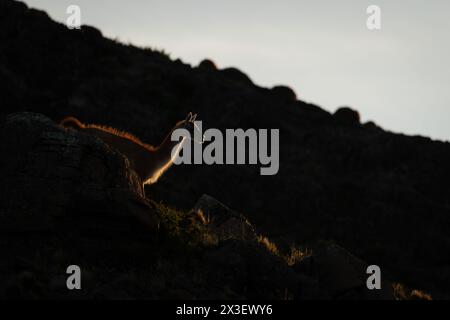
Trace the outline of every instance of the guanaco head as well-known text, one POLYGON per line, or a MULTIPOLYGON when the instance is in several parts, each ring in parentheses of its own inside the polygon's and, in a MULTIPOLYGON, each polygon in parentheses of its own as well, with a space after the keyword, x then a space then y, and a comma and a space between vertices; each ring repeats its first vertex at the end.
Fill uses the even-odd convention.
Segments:
POLYGON ((198 125, 195 123, 197 115, 198 114, 192 114, 192 112, 189 112, 186 119, 179 122, 177 124, 174 129, 186 129, 190 134, 190 139, 197 143, 202 144, 204 141, 204 137, 202 132, 198 125), (200 137, 200 139, 198 138, 196 137, 200 137))

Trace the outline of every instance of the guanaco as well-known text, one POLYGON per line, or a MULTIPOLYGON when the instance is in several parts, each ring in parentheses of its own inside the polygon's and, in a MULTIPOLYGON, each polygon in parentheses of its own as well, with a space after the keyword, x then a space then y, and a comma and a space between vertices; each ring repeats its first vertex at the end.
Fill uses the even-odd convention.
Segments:
MULTIPOLYGON (((179 121, 176 124, 158 147, 153 146, 145 143, 135 136, 127 132, 118 130, 111 127, 94 124, 84 124, 77 119, 70 116, 65 118, 60 122, 60 126, 73 128, 79 131, 95 135, 111 147, 117 150, 128 158, 134 169, 144 184, 151 184, 156 183, 161 175, 170 168, 182 148, 183 144, 189 141, 188 137, 184 137, 179 141, 171 141, 172 132, 177 129, 185 129, 189 131, 191 137, 194 137, 194 131, 199 129, 194 122, 198 114, 194 115, 190 112, 185 120, 179 121)), ((198 142, 203 144, 203 140, 198 142)))

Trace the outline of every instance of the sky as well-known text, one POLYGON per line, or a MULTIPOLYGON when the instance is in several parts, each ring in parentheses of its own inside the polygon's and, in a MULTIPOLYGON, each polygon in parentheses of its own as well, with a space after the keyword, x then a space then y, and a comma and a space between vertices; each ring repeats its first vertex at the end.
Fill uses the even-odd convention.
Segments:
POLYGON ((176 0, 130 0, 126 1, 94 0, 25 0, 29 6, 47 11, 53 19, 65 23, 69 15, 65 11, 70 4, 80 6, 82 24, 93 25, 102 31, 105 36, 136 45, 165 50, 174 59, 178 58, 195 66, 206 57, 213 60, 219 68, 236 67, 246 73, 256 84, 266 87, 286 85, 294 89, 299 99, 316 104, 331 112, 342 106, 349 106, 359 111, 362 121, 373 121, 389 131, 428 136, 440 140, 450 141, 450 0, 339 0, 277 0, 176 0), (381 10, 381 30, 369 30, 365 24, 369 15, 366 10, 369 5, 377 5, 381 10))

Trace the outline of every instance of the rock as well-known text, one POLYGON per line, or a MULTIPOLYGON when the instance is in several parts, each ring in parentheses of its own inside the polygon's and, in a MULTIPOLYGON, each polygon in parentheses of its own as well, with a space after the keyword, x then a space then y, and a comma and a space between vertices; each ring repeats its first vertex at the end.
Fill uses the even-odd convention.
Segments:
POLYGON ((217 66, 216 65, 213 61, 208 59, 205 59, 201 61, 198 66, 199 69, 207 71, 213 71, 217 70, 217 66))
POLYGON ((271 90, 272 94, 274 94, 278 99, 286 101, 295 101, 297 100, 297 96, 294 90, 289 87, 280 85, 276 86, 274 86, 271 90))
MULTIPOLYGON (((85 268, 94 265, 105 265, 116 268, 127 261, 148 265, 152 248, 151 239, 157 235, 159 218, 150 202, 144 196, 141 182, 125 157, 93 136, 57 126, 45 115, 33 113, 16 113, 5 116, 0 123, 0 184, 2 192, 0 196, 0 245, 3 258, 0 262, 0 297, 32 298, 82 296, 97 286, 100 274, 93 275, 85 268), (85 292, 69 292, 65 289, 66 267, 73 263, 81 265, 85 292), (3 277, 11 281, 2 282, 3 277)), ((101 274, 106 274, 105 268, 101 274)))
POLYGON ((102 32, 98 29, 92 26, 86 25, 82 25, 81 27, 81 31, 84 36, 91 41, 97 41, 103 37, 103 36, 102 32))
POLYGON ((229 67, 231 68, 226 68, 221 70, 221 74, 222 74, 227 78, 236 82, 244 84, 253 84, 251 80, 246 74, 239 70, 240 69, 229 67))
POLYGON ((95 137, 58 127, 48 118, 41 114, 29 113, 18 113, 7 116, 0 126, 0 186, 3 191, 0 195, 0 227, 1 231, 21 232, 28 230, 54 229, 60 223, 60 219, 72 215, 105 215, 133 217, 154 231, 158 226, 158 220, 145 198, 141 183, 136 173, 131 169, 128 161, 124 156, 110 148, 95 137))
POLYGON ((383 281, 381 290, 369 290, 366 285, 366 281, 369 276, 366 272, 368 264, 353 255, 338 245, 332 244, 324 247, 315 254, 302 260, 297 264, 292 267, 296 272, 316 278, 323 294, 335 299, 385 299, 389 300, 394 299, 391 283, 383 281))
POLYGON ((359 125, 360 123, 360 117, 358 112, 348 107, 342 107, 338 109, 337 109, 333 116, 340 123, 346 125, 359 125))
POLYGON ((372 121, 369 121, 363 124, 363 126, 367 129, 372 130, 376 130, 380 131, 382 130, 376 123, 372 121))
POLYGON ((17 1, 14 2, 10 1, 0 1, 0 15, 3 19, 3 15, 8 15, 8 12, 9 13, 15 16, 18 15, 22 15, 28 10, 28 6, 25 3, 17 1))
POLYGON ((192 211, 201 217, 208 230, 219 242, 231 239, 247 241, 251 241, 256 239, 256 234, 254 228, 245 216, 232 210, 217 200, 207 194, 203 194, 197 202, 192 211))
POLYGON ((203 256, 203 265, 208 265, 208 275, 210 286, 229 287, 235 292, 242 294, 251 299, 291 299, 298 285, 299 277, 287 265, 280 257, 273 255, 255 242, 248 242, 233 240, 229 240, 224 242, 216 248, 211 249, 203 256))
POLYGON ((50 280, 49 286, 51 291, 58 292, 63 292, 67 290, 67 277, 63 275, 59 275, 52 277, 50 280))

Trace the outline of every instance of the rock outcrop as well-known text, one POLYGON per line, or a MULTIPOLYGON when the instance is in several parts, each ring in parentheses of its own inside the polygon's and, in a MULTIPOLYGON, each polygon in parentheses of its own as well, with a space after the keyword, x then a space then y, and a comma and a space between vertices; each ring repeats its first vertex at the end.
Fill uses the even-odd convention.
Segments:
POLYGON ((230 209, 220 202, 207 194, 203 194, 191 211, 196 215, 201 218, 201 222, 205 225, 214 242, 221 242, 232 239, 236 240, 251 241, 256 240, 256 234, 254 228, 245 216, 230 209))
POLYGON ((130 168, 128 159, 92 136, 83 134, 71 129, 66 130, 55 125, 52 120, 42 115, 33 113, 15 113, 7 116, 0 125, 0 181, 2 193, 0 195, 0 228, 19 231, 52 228, 69 214, 76 216, 103 215, 105 219, 114 219, 114 215, 137 219, 148 226, 150 231, 158 228, 158 219, 151 207, 146 201, 141 182, 135 172, 130 168))
POLYGON ((271 90, 274 95, 279 99, 282 101, 293 102, 297 100, 297 96, 295 92, 292 88, 286 86, 278 85, 279 86, 274 86, 271 90))
POLYGON ((360 116, 358 112, 348 107, 342 107, 337 109, 333 116, 340 123, 346 125, 355 126, 360 124, 360 116))
POLYGON ((333 299, 372 299, 393 300, 394 297, 392 285, 389 281, 382 280, 381 289, 368 290, 366 282, 369 276, 367 273, 368 264, 350 253, 343 248, 335 244, 330 244, 322 247, 310 256, 293 266, 294 270, 300 273, 311 277, 317 279, 319 287, 323 295, 333 299))

